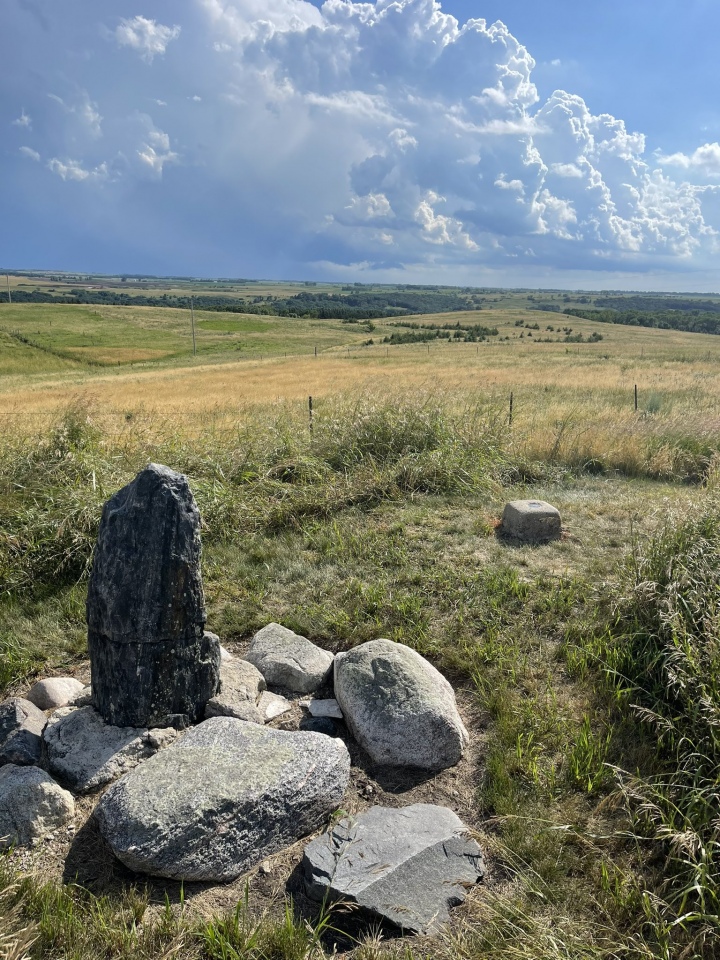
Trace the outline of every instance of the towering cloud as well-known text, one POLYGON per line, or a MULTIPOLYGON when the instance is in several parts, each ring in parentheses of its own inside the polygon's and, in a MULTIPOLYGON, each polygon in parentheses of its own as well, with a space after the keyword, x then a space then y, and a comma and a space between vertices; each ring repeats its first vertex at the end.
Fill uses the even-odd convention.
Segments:
MULTIPOLYGON (((86 135, 68 143, 67 127, 45 122, 29 95, 14 104, 14 119, 32 113, 33 125, 12 120, 28 166, 38 178, 51 172, 88 190, 117 215, 119 196, 130 200, 123 209, 161 237, 164 227, 193 238, 178 263, 178 239, 168 269, 219 273, 358 274, 376 271, 454 278, 480 268, 501 271, 524 264, 554 270, 682 270, 708 263, 717 250, 720 225, 720 144, 704 144, 693 153, 647 154, 644 136, 610 114, 593 115, 581 97, 560 89, 542 103, 532 77, 536 65, 528 49, 502 24, 475 18, 461 24, 434 0, 327 0, 320 8, 303 0, 180 0, 167 8, 181 24, 171 27, 124 10, 98 26, 95 43, 103 48, 104 74, 76 59, 73 89, 52 93, 65 107, 66 123, 85 123, 86 135), (28 164, 35 153, 56 158, 44 166, 28 164), (162 57, 171 41, 178 55, 162 57), (128 60, 127 47, 146 62, 128 60), (195 262, 202 244, 207 262, 195 262), (132 204, 142 194, 142 211, 132 204)), ((94 4, 83 0, 76 5, 92 20, 94 4)))

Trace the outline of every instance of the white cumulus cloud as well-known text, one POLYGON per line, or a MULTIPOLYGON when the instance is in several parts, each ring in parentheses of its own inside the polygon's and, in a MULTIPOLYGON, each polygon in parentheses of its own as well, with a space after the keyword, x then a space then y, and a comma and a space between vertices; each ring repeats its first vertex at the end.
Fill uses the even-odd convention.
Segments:
POLYGON ((23 155, 36 162, 40 161, 41 157, 40 153, 33 149, 27 146, 21 146, 18 151, 23 155))
POLYGON ((160 24, 154 20, 138 15, 131 19, 122 18, 115 31, 115 37, 119 46, 127 46, 137 51, 146 62, 151 63, 155 56, 164 54, 169 43, 180 35, 181 27, 177 25, 171 27, 160 24))
POLYGON ((170 149, 170 138, 168 134, 160 130, 152 129, 147 133, 147 140, 137 152, 139 159, 158 177, 162 176, 164 164, 177 162, 179 158, 178 154, 170 149))
POLYGON ((12 121, 12 124, 16 126, 25 128, 30 129, 32 128, 32 122, 30 117, 26 114, 24 109, 22 109, 20 117, 12 121))
POLYGON ((679 152, 668 156, 660 155, 657 161, 663 166, 674 166, 689 171, 698 173, 702 176, 713 178, 720 178, 720 143, 707 143, 699 147, 690 155, 679 152))
POLYGON ((47 167, 64 181, 73 181, 80 182, 88 180, 104 180, 108 175, 108 169, 106 164, 102 164, 93 169, 85 169, 80 162, 72 159, 61 160, 58 158, 52 158, 47 162, 47 167))

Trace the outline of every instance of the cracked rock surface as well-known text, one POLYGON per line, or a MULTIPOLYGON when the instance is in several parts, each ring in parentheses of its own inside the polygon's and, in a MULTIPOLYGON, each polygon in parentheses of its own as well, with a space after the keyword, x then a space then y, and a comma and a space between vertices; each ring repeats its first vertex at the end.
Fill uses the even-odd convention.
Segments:
POLYGON ((383 919, 409 933, 430 933, 449 918, 449 909, 465 900, 468 889, 484 876, 484 868, 481 850, 455 813, 444 807, 428 804, 416 804, 402 808, 373 807, 361 814, 343 819, 331 830, 311 842, 305 850, 302 867, 307 894, 317 901, 340 900, 354 904, 370 916, 383 919))

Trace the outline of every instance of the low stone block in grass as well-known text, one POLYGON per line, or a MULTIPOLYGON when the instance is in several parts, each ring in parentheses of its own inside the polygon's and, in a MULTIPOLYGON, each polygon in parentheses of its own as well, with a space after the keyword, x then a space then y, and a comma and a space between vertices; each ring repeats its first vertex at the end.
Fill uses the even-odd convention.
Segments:
POLYGON ((503 512, 501 531, 502 535, 508 538, 528 543, 544 543, 559 539, 561 535, 561 520, 559 510, 545 501, 537 500, 518 500, 507 503, 503 512))

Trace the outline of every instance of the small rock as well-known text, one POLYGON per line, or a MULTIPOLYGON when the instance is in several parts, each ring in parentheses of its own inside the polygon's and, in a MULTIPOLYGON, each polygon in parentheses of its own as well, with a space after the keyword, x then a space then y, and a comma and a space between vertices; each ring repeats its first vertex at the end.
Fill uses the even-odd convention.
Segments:
POLYGON ((255 707, 261 692, 267 687, 264 678, 254 665, 247 661, 239 659, 232 659, 221 664, 220 675, 220 690, 207 704, 204 717, 221 716, 228 716, 259 723, 264 723, 262 714, 255 707))
POLYGON ((335 660, 335 693, 348 726, 356 739, 375 763, 437 771, 453 766, 460 760, 469 737, 457 710, 454 692, 448 681, 423 657, 407 646, 383 638, 360 645, 347 653, 338 654, 335 660))
POLYGON ((270 874, 272 870, 270 863, 267 860, 262 862, 259 868, 259 873, 266 875, 270 874))
POLYGON ((48 769, 77 792, 84 793, 93 791, 125 774, 140 762, 150 757, 163 747, 173 742, 178 732, 171 729, 148 729, 107 725, 92 707, 77 708, 61 708, 51 716, 44 734, 44 740, 48 769))
POLYGON ((95 809, 100 829, 116 856, 131 870, 181 881, 231 881, 271 855, 318 828, 341 801, 349 780, 350 758, 343 742, 312 734, 283 732, 219 716, 194 727, 169 748, 146 761, 110 787, 95 809))
POLYGON ((430 933, 449 918, 449 909, 465 900, 467 886, 475 884, 485 873, 479 844, 467 837, 467 829, 451 810, 436 805, 416 804, 403 808, 374 807, 354 817, 345 818, 330 831, 313 840, 305 849, 302 864, 306 890, 310 897, 321 902, 341 900, 356 905, 370 916, 386 920, 408 933, 430 933))
POLYGON ((340 736, 340 730, 337 723, 330 718, 324 717, 303 717, 299 724, 299 729, 302 731, 320 733, 327 736, 336 737, 340 736))
POLYGON ((505 536, 528 543, 542 543, 561 538, 561 520, 559 511, 553 506, 544 501, 534 500, 521 500, 510 502, 504 506, 501 531, 505 536))
POLYGON ((0 765, 9 764, 24 766, 37 764, 40 760, 42 747, 42 733, 48 720, 40 709, 28 700, 21 698, 14 698, 0 704, 0 765))
POLYGON ((261 695, 258 704, 258 709, 264 722, 269 722, 292 709, 292 704, 286 698, 268 691, 264 691, 261 695))
POLYGON ((233 659, 233 656, 224 646, 220 645, 220 650, 221 662, 225 662, 233 659))
POLYGON ((313 699, 308 701, 301 701, 300 706, 306 708, 312 717, 325 717, 343 720, 343 714, 336 699, 313 699))
MULTIPOLYGON (((7 764, 0 769, 0 850, 15 846, 30 845, 54 833, 58 829, 65 826, 74 815, 74 800, 71 794, 59 786, 46 772, 34 767, 7 764)), ((67 825, 66 829, 69 833, 73 828, 67 825)))
POLYGON ((54 677, 41 680, 34 684, 28 693, 26 699, 42 710, 56 709, 67 705, 69 701, 79 694, 84 686, 81 682, 71 677, 54 677))
POLYGON ((310 693, 320 687, 327 677, 332 667, 333 655, 317 646, 307 639, 276 623, 271 623, 259 631, 252 640, 246 659, 258 668, 269 684, 280 686, 297 693, 310 693))

